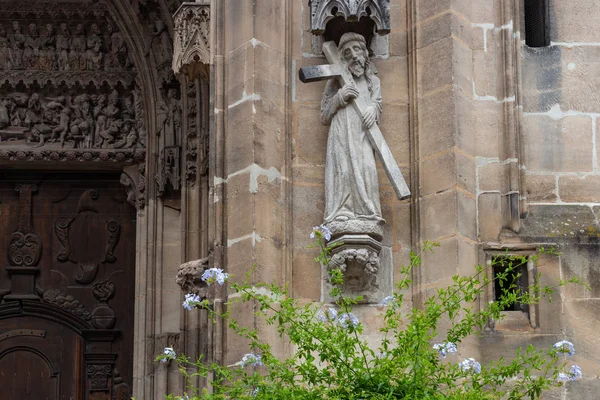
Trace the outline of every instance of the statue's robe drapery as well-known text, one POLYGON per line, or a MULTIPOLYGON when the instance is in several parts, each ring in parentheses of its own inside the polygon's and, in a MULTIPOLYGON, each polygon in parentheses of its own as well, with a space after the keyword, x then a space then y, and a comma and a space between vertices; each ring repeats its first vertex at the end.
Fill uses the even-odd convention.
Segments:
MULTIPOLYGON (((325 215, 325 225, 334 221, 355 220, 362 220, 383 221, 380 205, 378 179, 375 157, 372 147, 365 133, 360 117, 351 104, 344 107, 337 93, 341 86, 336 80, 329 80, 324 92, 321 109, 322 122, 330 125, 327 149, 325 177, 326 196, 325 215)), ((377 123, 381 110, 381 94, 380 81, 375 75, 371 75, 371 91, 365 78, 357 80, 356 85, 362 98, 369 99, 368 103, 374 107, 377 113, 377 123)))

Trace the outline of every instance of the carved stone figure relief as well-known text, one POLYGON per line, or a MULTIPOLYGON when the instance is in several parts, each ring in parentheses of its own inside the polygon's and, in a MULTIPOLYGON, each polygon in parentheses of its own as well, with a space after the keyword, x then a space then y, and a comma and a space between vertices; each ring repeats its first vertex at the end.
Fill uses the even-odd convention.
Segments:
POLYGON ((4 84, 0 87, 0 148, 7 147, 57 149, 106 149, 110 152, 145 148, 147 135, 142 110, 140 92, 135 87, 135 71, 123 33, 119 30, 102 2, 91 2, 80 7, 68 2, 36 3, 32 8, 12 0, 0 13, 0 68, 4 84), (3 21, 11 21, 9 26, 3 21))

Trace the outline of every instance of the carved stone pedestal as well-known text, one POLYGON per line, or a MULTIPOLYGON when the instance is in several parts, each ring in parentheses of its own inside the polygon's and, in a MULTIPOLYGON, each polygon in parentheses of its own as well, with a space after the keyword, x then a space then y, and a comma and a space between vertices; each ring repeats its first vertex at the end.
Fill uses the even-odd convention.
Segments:
POLYGON ((382 252, 383 247, 381 242, 368 235, 362 234, 345 234, 330 242, 330 246, 342 243, 333 248, 330 263, 322 268, 323 279, 322 296, 322 302, 333 302, 330 294, 332 287, 330 281, 329 271, 333 269, 340 269, 344 276, 344 283, 342 289, 345 296, 363 296, 361 303, 377 303, 391 291, 391 259, 385 256, 388 252, 382 252))

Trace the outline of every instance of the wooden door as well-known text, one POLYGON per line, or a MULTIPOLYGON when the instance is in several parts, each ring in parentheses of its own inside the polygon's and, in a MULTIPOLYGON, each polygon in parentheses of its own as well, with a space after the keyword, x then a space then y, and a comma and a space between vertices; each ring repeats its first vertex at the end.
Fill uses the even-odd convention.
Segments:
POLYGON ((0 259, 0 394, 2 400, 46 399, 51 400, 128 399, 132 376, 135 257, 135 209, 129 205, 118 174, 89 174, 0 172, 0 251, 5 253, 0 259))

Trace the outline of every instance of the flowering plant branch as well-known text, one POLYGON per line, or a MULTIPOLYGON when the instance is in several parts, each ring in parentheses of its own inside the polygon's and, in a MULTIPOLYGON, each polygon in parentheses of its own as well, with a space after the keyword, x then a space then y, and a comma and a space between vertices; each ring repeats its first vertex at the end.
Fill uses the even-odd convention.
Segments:
MULTIPOLYGON (((361 297, 347 297, 341 290, 344 279, 343 271, 330 269, 332 304, 303 304, 289 295, 287 290, 274 284, 251 284, 252 270, 242 283, 231 282, 228 274, 217 268, 207 269, 202 279, 209 284, 229 285, 237 296, 230 296, 225 313, 216 313, 209 302, 191 294, 186 295, 183 307, 189 310, 204 308, 213 320, 223 319, 233 331, 248 342, 251 351, 230 367, 206 363, 202 358, 192 361, 168 348, 156 360, 163 362, 175 361, 190 383, 193 377, 200 376, 210 379, 212 389, 190 387, 184 397, 172 395, 168 399, 330 399, 334 400, 383 399, 441 399, 464 400, 539 399, 544 391, 581 378, 582 370, 576 365, 567 366, 566 359, 574 354, 574 345, 564 339, 549 349, 518 349, 513 361, 499 360, 484 366, 473 357, 462 357, 461 352, 465 339, 475 334, 481 334, 489 321, 502 319, 502 312, 515 304, 536 304, 544 297, 550 298, 556 288, 570 283, 583 284, 578 278, 559 282, 554 286, 539 287, 539 276, 526 291, 514 284, 519 275, 518 267, 527 261, 537 262, 536 256, 526 260, 522 257, 503 257, 503 270, 490 278, 488 271, 494 266, 477 267, 474 275, 468 277, 454 276, 452 284, 438 289, 418 308, 407 309, 404 303, 405 292, 412 286, 412 271, 420 266, 423 252, 433 252, 437 244, 426 241, 420 254, 411 253, 410 264, 401 268, 402 277, 394 293, 383 299, 380 330, 384 337, 376 348, 368 343, 364 334, 365 325, 353 312, 361 297), (231 309, 239 303, 253 302, 256 316, 274 328, 281 338, 291 343, 295 351, 285 359, 275 355, 270 344, 263 341, 258 330, 246 327, 232 317, 231 309), (488 285, 500 285, 502 292, 497 299, 486 306, 478 308, 476 303, 488 285)), ((324 225, 313 229, 311 236, 319 253, 315 260, 322 265, 328 265, 332 249, 328 244, 332 235, 324 225)))

